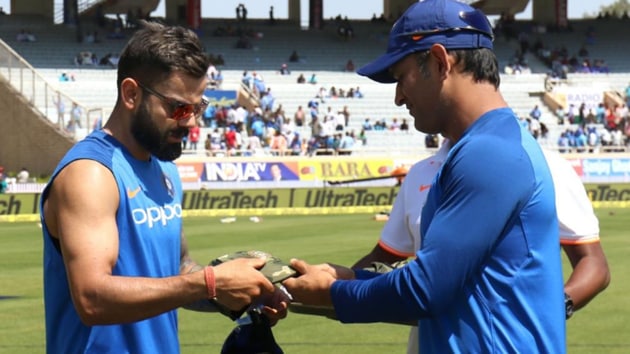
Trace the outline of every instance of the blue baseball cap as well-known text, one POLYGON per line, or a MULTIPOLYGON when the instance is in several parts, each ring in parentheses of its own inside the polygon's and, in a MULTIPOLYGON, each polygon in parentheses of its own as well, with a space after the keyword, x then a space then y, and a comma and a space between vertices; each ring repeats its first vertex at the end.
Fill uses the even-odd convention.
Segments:
POLYGON ((493 48, 492 44, 494 37, 491 24, 484 13, 464 3, 454 0, 425 0, 412 4, 396 22, 390 31, 386 53, 370 63, 360 68, 357 73, 378 82, 385 83, 392 83, 396 82, 389 72, 389 68, 409 54, 415 52, 427 50, 434 44, 438 43, 443 45, 446 49, 460 49, 493 48))

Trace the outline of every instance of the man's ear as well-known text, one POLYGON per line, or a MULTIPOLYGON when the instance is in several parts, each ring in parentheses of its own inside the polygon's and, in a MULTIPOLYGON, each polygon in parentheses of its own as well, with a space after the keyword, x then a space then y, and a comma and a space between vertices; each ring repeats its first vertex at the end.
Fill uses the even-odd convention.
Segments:
POLYGON ((129 78, 125 78, 121 83, 121 100, 126 108, 133 111, 140 100, 141 90, 137 83, 134 79, 129 78))
POLYGON ((439 44, 434 44, 430 49, 430 53, 434 58, 436 60, 439 72, 440 78, 445 79, 452 69, 454 63, 453 61, 453 57, 449 54, 447 50, 443 45, 439 44))

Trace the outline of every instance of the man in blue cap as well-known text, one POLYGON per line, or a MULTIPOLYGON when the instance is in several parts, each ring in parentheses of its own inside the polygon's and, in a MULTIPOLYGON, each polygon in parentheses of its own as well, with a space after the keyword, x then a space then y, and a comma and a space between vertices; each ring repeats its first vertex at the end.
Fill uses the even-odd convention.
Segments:
POLYGON ((452 145, 441 168, 431 184, 422 213, 420 229, 421 246, 414 259, 406 266, 382 275, 327 264, 313 265, 294 259, 291 263, 303 276, 283 282, 295 300, 308 305, 334 306, 336 318, 345 323, 418 321, 421 353, 467 352, 474 353, 565 353, 565 321, 563 288, 553 183, 540 147, 529 133, 522 128, 498 90, 500 80, 497 60, 492 50, 493 33, 485 14, 465 4, 451 0, 426 0, 412 5, 392 27, 386 53, 357 72, 379 82, 396 84, 395 104, 407 107, 417 130, 429 134, 440 134, 449 139, 452 145))

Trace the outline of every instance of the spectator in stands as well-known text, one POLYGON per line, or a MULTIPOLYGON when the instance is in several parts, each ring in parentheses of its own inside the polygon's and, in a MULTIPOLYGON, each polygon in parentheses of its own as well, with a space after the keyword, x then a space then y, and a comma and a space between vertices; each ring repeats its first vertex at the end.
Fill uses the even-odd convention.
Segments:
POLYGON ((307 81, 306 80, 303 74, 301 72, 297 79, 297 83, 299 84, 303 84, 307 81))
POLYGON ((30 174, 26 167, 22 167, 21 169, 16 176, 16 179, 17 183, 28 183, 29 181, 30 174))
POLYGON ((239 15, 238 9, 237 12, 237 19, 241 20, 242 21, 246 21, 247 19, 247 15, 248 11, 244 4, 240 3, 242 4, 239 4, 237 9, 240 8, 240 18, 238 17, 239 15))
POLYGON ((352 26, 350 22, 346 16, 342 22, 338 25, 337 29, 337 33, 339 37, 345 40, 349 40, 353 38, 354 36, 354 31, 352 26))
POLYGON ((66 71, 62 72, 60 76, 59 77, 59 81, 62 82, 75 81, 74 75, 70 74, 69 76, 66 71))
POLYGON ((280 71, 279 71, 281 75, 288 75, 290 74, 290 70, 288 68, 286 63, 283 63, 281 66, 280 71))
POLYGON ((29 30, 26 31, 26 35, 25 37, 27 42, 35 42, 36 40, 36 38, 34 34, 29 30))
POLYGON ((314 72, 309 79, 308 82, 309 83, 314 85, 318 83, 316 76, 316 75, 314 72))
POLYGON ((559 105, 554 112, 555 117, 556 116, 558 125, 562 125, 565 123, 566 113, 564 109, 561 105, 559 105))
POLYGON ((289 62, 299 62, 300 58, 296 50, 294 49, 291 54, 289 58, 289 62))
POLYGON ((214 64, 218 66, 222 66, 225 65, 225 60, 222 54, 220 52, 219 55, 218 53, 214 59, 214 64))
POLYGON ((53 96, 53 102, 55 105, 57 109, 58 117, 58 122, 57 122, 60 128, 64 127, 65 123, 65 104, 62 98, 60 93, 59 93, 55 96, 53 96))
POLYGON ((533 119, 529 118, 527 120, 529 128, 529 131, 536 140, 540 139, 541 133, 541 124, 539 120, 537 119, 533 119))
POLYGON ((286 138, 282 134, 279 128, 275 132, 271 139, 270 143, 270 147, 272 155, 279 156, 283 156, 287 154, 288 144, 286 138))
POLYGON ((340 112, 343 114, 344 120, 344 127, 346 127, 347 128, 349 124, 350 114, 348 107, 349 106, 344 106, 343 110, 340 112))
POLYGON ((316 117, 318 116, 319 112, 319 102, 316 98, 312 98, 308 103, 307 106, 309 109, 310 114, 311 118, 316 117))
POLYGON ((337 98, 338 96, 337 90, 335 86, 331 86, 330 90, 329 91, 328 96, 332 98, 337 98))
POLYGON ((525 55, 529 50, 530 45, 529 40, 529 36, 527 32, 525 31, 521 31, 518 35, 518 39, 520 46, 520 54, 525 55))
POLYGON ((376 122, 373 127, 374 127, 374 130, 378 131, 382 131, 387 130, 388 126, 386 122, 385 118, 380 119, 382 120, 376 122))
POLYGON ((274 7, 272 6, 270 6, 269 13, 269 24, 271 25, 275 25, 276 19, 275 21, 274 12, 274 7))
POLYGON ((576 71, 576 72, 581 73, 590 73, 592 72, 589 60, 588 59, 584 59, 586 60, 583 60, 581 65, 576 71))
POLYGON ((438 148, 439 146, 439 136, 436 134, 426 134, 425 137, 425 147, 428 148, 438 148))
POLYGON ((604 103, 600 102, 596 108, 595 111, 595 119, 594 123, 599 124, 603 124, 605 120, 606 113, 606 109, 604 103))
POLYGON ((367 138, 366 134, 365 129, 361 129, 361 130, 358 136, 358 140, 361 141, 363 146, 367 145, 367 138))
POLYGON ((272 95, 271 90, 270 88, 267 88, 267 90, 261 93, 260 103, 262 111, 268 110, 272 111, 274 110, 275 100, 274 96, 272 95))
POLYGON ((74 135, 76 131, 76 123, 74 120, 70 119, 65 127, 65 131, 71 135, 74 135))
POLYGON ((364 96, 362 92, 361 93, 360 88, 361 87, 357 86, 354 91, 354 97, 357 98, 363 98, 364 96))
POLYGON ((103 118, 101 114, 99 114, 95 120, 92 127, 92 131, 98 130, 102 129, 103 125, 103 118))
POLYGON ((630 106, 630 82, 626 87, 624 91, 626 105, 630 106))
POLYGON ((212 155, 212 156, 216 156, 217 153, 221 150, 225 149, 225 147, 223 143, 223 140, 218 128, 216 128, 209 134, 210 138, 210 147, 212 155))
POLYGON ((343 131, 344 129, 345 116, 344 115, 342 110, 341 110, 337 112, 337 114, 332 117, 332 119, 334 122, 334 126, 336 131, 343 131))
POLYGON ((302 106, 300 104, 294 114, 294 122, 295 126, 300 127, 301 127, 304 125, 305 119, 305 113, 302 106))
POLYGON ((3 8, 3 7, 0 6, 0 15, 7 15, 7 14, 3 8))
POLYGON ((300 136, 296 131, 293 135, 288 147, 289 150, 292 156, 298 156, 302 155, 303 148, 302 144, 302 140, 300 136))
POLYGON ((605 116, 605 120, 604 124, 606 129, 611 130, 615 129, 616 128, 616 124, 617 118, 614 112, 614 110, 607 106, 605 116))
POLYGON ((4 167, 2 166, 0 166, 0 194, 3 194, 7 192, 8 186, 8 185, 5 174, 4 173, 4 167))
POLYGON ((345 71, 348 72, 355 72, 355 66, 352 60, 350 58, 346 63, 345 67, 345 71))
POLYGON ((604 59, 595 59, 591 68, 591 72, 596 73, 609 73, 610 71, 607 64, 604 59))
POLYGON ((244 70, 242 75, 241 82, 243 85, 250 89, 252 89, 253 88, 252 83, 253 85, 253 78, 250 73, 246 70, 244 70))
POLYGON ((224 138, 226 145, 227 152, 227 156, 233 156, 235 153, 238 147, 237 145, 237 141, 236 132, 234 127, 228 126, 224 134, 224 138))
POLYGON ((95 38, 92 32, 89 32, 83 36, 83 42, 86 43, 90 44, 95 42, 95 38))
POLYGON ((373 128, 373 126, 370 121, 370 118, 366 118, 363 123, 362 125, 362 129, 365 131, 371 131, 373 128))
POLYGON ((216 71, 216 72, 212 74, 210 80, 210 84, 216 89, 217 89, 221 90, 224 79, 222 72, 219 70, 216 71))
POLYGON ((574 104, 570 103, 569 106, 565 115, 566 121, 568 121, 569 124, 574 124, 575 118, 575 117, 577 114, 577 110, 574 104))
POLYGON ((208 133, 204 142, 204 148, 206 152, 206 156, 212 156, 211 136, 211 135, 212 134, 208 133))
POLYGON ((406 132, 410 131, 409 130, 409 127, 408 122, 406 118, 403 118, 401 123, 400 126, 400 130, 406 132))
POLYGON ((256 72, 252 72, 253 82, 253 87, 254 91, 259 97, 260 98, 267 90, 266 84, 262 75, 256 72))
POLYGON ((589 108, 585 118, 585 124, 596 124, 597 122, 597 118, 595 112, 592 108, 589 108))
POLYGON ((188 135, 184 135, 182 138, 181 144, 182 146, 182 151, 183 151, 187 150, 188 146, 188 143, 189 139, 188 135))
POLYGON ((574 122, 575 124, 579 124, 583 126, 586 124, 586 120, 587 112, 586 103, 582 102, 578 110, 577 116, 574 117, 574 122))
POLYGON ((574 136, 575 144, 576 147, 578 152, 584 152, 587 145, 587 136, 584 131, 582 127, 578 127, 574 132, 574 136))
POLYGON ((194 126, 189 129, 188 140, 190 143, 190 149, 196 151, 198 146, 198 143, 200 139, 200 135, 201 133, 199 125, 200 122, 197 122, 194 126))
POLYGON ((263 141, 265 134, 265 125, 260 108, 256 108, 255 110, 255 114, 252 116, 251 121, 252 121, 251 126, 251 131, 252 135, 258 137, 260 141, 263 141))
POLYGON ((558 151, 561 153, 565 153, 570 151, 570 141, 568 135, 569 133, 566 131, 561 133, 558 139, 557 146, 558 144, 558 151))
POLYGON ((19 42, 33 42, 37 41, 35 36, 30 30, 22 29, 16 36, 16 40, 19 42))
POLYGON ((594 152, 594 148, 598 146, 600 144, 599 137, 597 133, 597 128, 594 126, 588 126, 586 131, 587 139, 587 143, 589 147, 590 147, 589 152, 594 152))
POLYGON ((73 102, 71 112, 70 111, 71 117, 71 122, 75 125, 80 128, 82 127, 81 120, 82 115, 83 113, 83 109, 75 102, 73 102))
POLYGON ((400 129, 400 123, 399 123, 397 118, 395 117, 391 119, 393 120, 392 121, 388 128, 388 129, 392 131, 396 131, 400 129))
POLYGON ((530 118, 534 119, 535 120, 540 120, 542 113, 538 105, 534 105, 536 106, 531 110, 529 114, 530 118))
POLYGON ((202 120, 205 127, 209 127, 213 128, 216 127, 215 116, 215 114, 218 108, 218 104, 213 105, 209 104, 206 108, 202 115, 202 120))

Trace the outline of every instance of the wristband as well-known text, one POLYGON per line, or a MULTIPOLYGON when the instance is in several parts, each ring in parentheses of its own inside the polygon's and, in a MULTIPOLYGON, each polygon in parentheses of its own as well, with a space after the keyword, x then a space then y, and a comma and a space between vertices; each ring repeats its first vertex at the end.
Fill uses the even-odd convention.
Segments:
POLYGON ((207 266, 205 267, 204 268, 204 275, 209 299, 215 299, 216 297, 216 284, 214 270, 212 266, 207 266))

